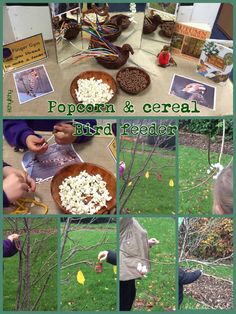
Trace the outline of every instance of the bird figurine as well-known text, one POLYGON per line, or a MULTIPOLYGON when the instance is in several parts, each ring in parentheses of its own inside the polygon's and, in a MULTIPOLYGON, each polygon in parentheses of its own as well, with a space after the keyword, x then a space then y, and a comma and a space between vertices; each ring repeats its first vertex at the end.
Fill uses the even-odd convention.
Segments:
POLYGON ((104 67, 110 69, 118 69, 126 63, 129 57, 130 53, 133 55, 134 53, 133 49, 129 44, 125 44, 121 47, 117 46, 113 46, 118 50, 119 54, 118 57, 114 57, 113 59, 107 59, 104 57, 95 57, 98 63, 102 65, 104 67))

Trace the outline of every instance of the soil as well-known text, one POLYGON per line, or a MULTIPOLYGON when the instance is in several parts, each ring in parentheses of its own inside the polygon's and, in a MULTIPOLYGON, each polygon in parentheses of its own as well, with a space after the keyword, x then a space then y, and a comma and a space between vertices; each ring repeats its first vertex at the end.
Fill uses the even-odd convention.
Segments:
MULTIPOLYGON (((208 137, 207 135, 191 133, 180 131, 179 132, 179 143, 180 145, 189 146, 197 148, 204 150, 208 150, 208 137)), ((211 151, 219 153, 221 148, 221 143, 222 137, 218 136, 216 140, 216 142, 211 142, 211 151)), ((233 155, 233 142, 231 141, 226 141, 225 140, 223 153, 226 154, 233 155)))
POLYGON ((217 279, 211 276, 202 275, 199 279, 190 285, 185 285, 185 293, 193 297, 197 301, 203 302, 210 307, 216 309, 231 309, 233 306, 233 285, 229 282, 221 279, 217 279))

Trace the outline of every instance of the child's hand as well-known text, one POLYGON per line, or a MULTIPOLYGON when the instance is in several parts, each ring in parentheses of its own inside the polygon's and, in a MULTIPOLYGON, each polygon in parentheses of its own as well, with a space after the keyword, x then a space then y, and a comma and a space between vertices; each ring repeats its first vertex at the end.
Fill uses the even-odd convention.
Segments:
POLYGON ((55 139, 56 143, 61 145, 65 144, 69 144, 73 143, 76 139, 77 137, 72 135, 74 132, 74 128, 72 125, 64 123, 59 123, 54 126, 54 131, 55 139))
POLYGON ((30 187, 29 186, 26 182, 24 177, 15 173, 12 173, 3 180, 3 189, 6 194, 8 198, 9 202, 13 202, 20 198, 25 196, 27 192, 29 192, 30 187))
POLYGON ((151 247, 160 243, 156 238, 152 238, 148 240, 149 247, 151 248, 151 247))
POLYGON ((20 235, 18 234, 12 234, 8 236, 8 238, 11 242, 19 240, 20 235))
POLYGON ((3 168, 3 178, 5 178, 11 174, 15 173, 16 174, 20 176, 22 176, 26 178, 26 172, 25 174, 24 170, 18 169, 11 166, 6 166, 4 167, 3 168))
POLYGON ((28 186, 32 192, 35 192, 36 188, 36 184, 34 180, 23 170, 14 168, 15 167, 7 166, 3 168, 3 177, 4 179, 9 176, 9 175, 14 174, 20 177, 22 177, 24 178, 24 182, 28 184, 28 186))
POLYGON ((99 261, 103 261, 107 260, 108 252, 109 251, 101 251, 98 255, 98 259, 99 261))
POLYGON ((27 183, 29 187, 32 192, 35 192, 36 188, 36 183, 34 179, 32 178, 27 174, 26 177, 26 183, 27 183))
POLYGON ((48 144, 46 142, 44 138, 41 138, 35 135, 29 135, 26 139, 26 144, 29 150, 35 153, 40 154, 46 152, 48 148, 48 144))

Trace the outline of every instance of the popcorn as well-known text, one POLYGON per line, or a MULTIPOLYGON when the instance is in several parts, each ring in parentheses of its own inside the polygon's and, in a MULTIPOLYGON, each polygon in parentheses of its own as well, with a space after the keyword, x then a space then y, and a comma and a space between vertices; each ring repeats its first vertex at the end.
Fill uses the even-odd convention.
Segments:
POLYGON ((79 175, 74 177, 70 176, 64 179, 62 183, 59 187, 60 192, 59 193, 61 200, 62 205, 69 211, 73 214, 94 214, 104 207, 107 207, 106 203, 112 199, 106 187, 107 184, 102 178, 99 174, 95 175, 89 175, 84 169, 79 175))
POLYGON ((114 92, 113 91, 108 84, 104 83, 101 79, 97 80, 93 77, 89 79, 79 79, 77 82, 78 89, 75 89, 76 97, 78 101, 84 103, 89 104, 102 103, 106 103, 114 96, 114 92))
POLYGON ((222 165, 218 162, 219 163, 212 164, 208 170, 207 169, 207 174, 211 174, 213 170, 216 171, 217 171, 215 175, 212 177, 215 181, 216 180, 224 168, 223 165, 222 165))
POLYGON ((147 273, 148 272, 147 267, 146 265, 143 265, 139 262, 137 266, 137 269, 139 273, 145 277, 145 276, 147 273))
POLYGON ((106 20, 107 16, 102 16, 98 15, 95 13, 87 13, 86 15, 85 13, 84 20, 88 23, 95 23, 97 22, 97 18, 99 23, 103 23, 106 20))

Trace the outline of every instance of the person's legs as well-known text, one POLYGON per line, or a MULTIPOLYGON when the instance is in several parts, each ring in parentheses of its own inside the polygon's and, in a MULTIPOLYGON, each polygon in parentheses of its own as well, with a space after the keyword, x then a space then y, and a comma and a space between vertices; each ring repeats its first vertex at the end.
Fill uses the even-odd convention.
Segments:
POLYGON ((178 305, 180 309, 180 306, 183 300, 183 285, 181 284, 179 284, 179 290, 178 305))
POLYGON ((130 280, 128 281, 120 281, 120 311, 130 311, 132 307, 136 295, 135 280, 130 280))

